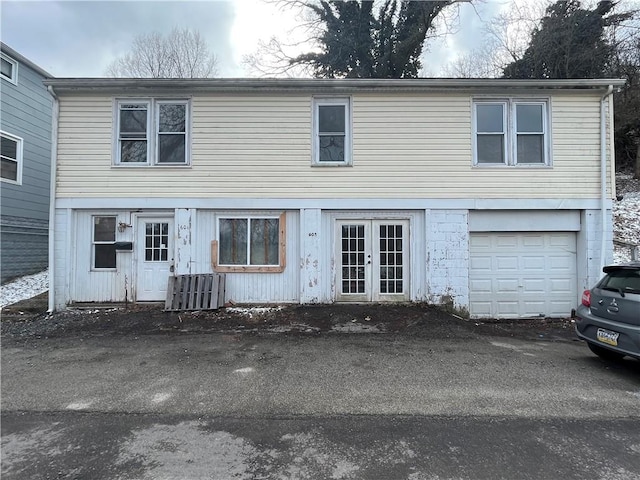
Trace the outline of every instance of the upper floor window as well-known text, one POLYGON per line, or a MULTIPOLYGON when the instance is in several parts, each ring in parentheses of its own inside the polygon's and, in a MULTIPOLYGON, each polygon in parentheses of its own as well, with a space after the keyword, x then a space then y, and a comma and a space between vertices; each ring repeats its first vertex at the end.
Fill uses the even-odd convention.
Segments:
POLYGON ((315 98, 313 109, 313 165, 351 165, 351 121, 350 98, 315 98))
POLYGON ((512 99, 498 99, 476 100, 474 104, 474 165, 536 165, 541 166, 550 165, 550 138, 548 100, 512 99))
POLYGON ((5 79, 17 85, 17 72, 18 66, 17 62, 10 57, 2 53, 0 56, 0 76, 5 79))
POLYGON ((21 184, 22 180, 22 168, 23 146, 23 139, 9 134, 5 132, 0 132, 0 156, 1 162, 0 175, 2 180, 10 183, 21 184))
POLYGON ((115 159, 116 165, 189 165, 189 102, 185 100, 118 100, 117 105, 117 141, 115 159))

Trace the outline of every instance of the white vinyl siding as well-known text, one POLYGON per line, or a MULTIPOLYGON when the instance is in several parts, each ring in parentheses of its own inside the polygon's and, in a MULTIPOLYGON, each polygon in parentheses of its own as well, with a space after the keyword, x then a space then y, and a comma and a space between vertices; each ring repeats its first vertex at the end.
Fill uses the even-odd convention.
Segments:
POLYGON ((464 94, 370 94, 353 94, 353 168, 312 168, 309 160, 312 155, 312 103, 310 95, 200 95, 192 98, 192 134, 191 169, 181 169, 179 175, 161 168, 144 169, 145 189, 140 189, 140 178, 129 169, 113 168, 111 160, 113 106, 111 97, 89 96, 61 97, 58 151, 57 197, 220 198, 470 198, 595 198, 599 197, 600 165, 600 95, 560 93, 548 104, 552 113, 553 169, 520 169, 472 168, 472 97, 464 94))

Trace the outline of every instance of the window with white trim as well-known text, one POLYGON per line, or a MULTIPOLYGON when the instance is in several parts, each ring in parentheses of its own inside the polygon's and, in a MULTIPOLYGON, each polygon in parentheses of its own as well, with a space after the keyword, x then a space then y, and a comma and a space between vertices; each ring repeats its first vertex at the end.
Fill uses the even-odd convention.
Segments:
POLYGON ((217 219, 218 235, 212 250, 212 267, 219 272, 283 272, 285 264, 285 213, 278 216, 224 216, 217 219))
POLYGON ((15 60, 3 53, 0 56, 0 77, 12 83, 17 84, 17 74, 18 64, 15 60))
POLYGON ((0 176, 3 181, 16 184, 21 184, 22 180, 23 146, 23 140, 19 137, 4 132, 0 132, 0 176))
POLYGON ((350 98, 345 98, 315 98, 313 104, 313 165, 351 165, 351 119, 350 98))
POLYGON ((190 109, 188 100, 172 100, 156 99, 128 100, 122 99, 117 101, 117 116, 116 120, 117 142, 115 156, 115 164, 123 166, 158 165, 188 165, 190 161, 188 135, 190 109))
POLYGON ((483 99, 474 101, 474 165, 504 165, 515 166, 519 165, 538 166, 550 165, 550 153, 549 102, 545 99, 509 99, 483 99))
POLYGON ((92 265, 93 269, 98 270, 111 270, 116 268, 116 251, 115 244, 117 219, 116 216, 93 216, 92 249, 93 258, 92 265))

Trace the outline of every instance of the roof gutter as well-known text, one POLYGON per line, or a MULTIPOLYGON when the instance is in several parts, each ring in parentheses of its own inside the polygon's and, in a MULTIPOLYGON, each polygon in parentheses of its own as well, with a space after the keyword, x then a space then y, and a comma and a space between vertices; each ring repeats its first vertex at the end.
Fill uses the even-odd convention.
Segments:
MULTIPOLYGON (((608 100, 613 91, 613 85, 609 85, 606 92, 601 98, 600 113, 600 163, 601 203, 600 207, 601 213, 601 241, 600 264, 600 272, 606 264, 607 238, 607 217, 606 215, 607 199, 607 127, 606 117, 608 100)), ((612 175, 614 166, 612 161, 611 163, 612 175)))
POLYGON ((42 76, 46 78, 53 78, 53 75, 43 69, 7 45, 3 42, 0 42, 0 50, 7 55, 17 61, 26 65, 35 71, 42 76))
POLYGON ((618 86, 624 85, 624 79, 549 79, 541 80, 428 78, 410 79, 287 79, 269 78, 265 79, 247 78, 182 79, 82 78, 56 78, 45 80, 44 84, 56 87, 57 93, 89 93, 122 92, 125 88, 128 92, 155 91, 178 92, 182 91, 195 92, 311 92, 316 93, 373 91, 380 92, 451 91, 492 92, 508 90, 565 90, 589 92, 604 91, 609 85, 618 86))
POLYGON ((58 132, 59 110, 59 100, 52 86, 48 84, 47 89, 53 98, 52 125, 51 160, 50 197, 48 236, 49 289, 48 300, 48 313, 55 311, 55 252, 54 248, 55 222, 55 213, 57 162, 57 146, 58 132))

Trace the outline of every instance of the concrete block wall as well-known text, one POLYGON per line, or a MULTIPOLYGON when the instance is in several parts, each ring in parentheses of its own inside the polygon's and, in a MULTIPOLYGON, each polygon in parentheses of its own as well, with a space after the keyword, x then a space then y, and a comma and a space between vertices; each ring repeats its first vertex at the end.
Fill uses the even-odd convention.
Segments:
MULTIPOLYGON (((581 215, 581 230, 578 235, 578 275, 582 282, 582 290, 592 287, 603 275, 601 261, 602 227, 602 215, 600 210, 584 210, 581 215)), ((611 210, 607 210, 605 217, 605 265, 613 263, 613 229, 612 214, 611 210)))
POLYGON ((427 268, 427 282, 428 301, 432 303, 449 305, 456 309, 467 311, 469 302, 469 247, 468 210, 426 210, 425 214, 426 222, 427 268))

